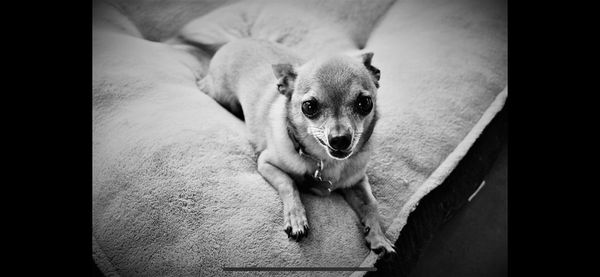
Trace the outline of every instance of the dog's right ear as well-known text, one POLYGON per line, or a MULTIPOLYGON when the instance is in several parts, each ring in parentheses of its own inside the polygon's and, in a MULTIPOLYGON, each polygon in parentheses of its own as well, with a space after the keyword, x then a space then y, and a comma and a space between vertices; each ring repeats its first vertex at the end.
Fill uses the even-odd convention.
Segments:
POLYGON ((292 95, 294 84, 297 74, 292 64, 274 64, 272 66, 273 72, 275 76, 278 81, 277 84, 277 88, 279 92, 289 98, 292 95))

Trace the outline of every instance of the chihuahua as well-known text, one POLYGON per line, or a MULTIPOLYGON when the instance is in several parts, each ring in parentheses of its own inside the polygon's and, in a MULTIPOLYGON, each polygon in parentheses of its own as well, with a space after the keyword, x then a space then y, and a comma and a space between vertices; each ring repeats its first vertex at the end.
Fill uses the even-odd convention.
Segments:
POLYGON ((369 140, 377 121, 376 100, 380 71, 370 64, 374 53, 366 53, 354 56, 342 54, 318 56, 307 61, 283 45, 264 40, 250 39, 241 39, 227 43, 218 50, 210 62, 207 75, 197 83, 199 88, 245 122, 249 131, 251 144, 257 155, 258 172, 277 190, 283 203, 283 228, 288 236, 298 241, 307 236, 309 225, 299 191, 309 191, 322 196, 328 195, 334 190, 338 190, 359 216, 367 244, 375 252, 395 252, 393 244, 385 237, 379 222, 378 204, 372 193, 366 171, 366 167, 372 148, 369 140))

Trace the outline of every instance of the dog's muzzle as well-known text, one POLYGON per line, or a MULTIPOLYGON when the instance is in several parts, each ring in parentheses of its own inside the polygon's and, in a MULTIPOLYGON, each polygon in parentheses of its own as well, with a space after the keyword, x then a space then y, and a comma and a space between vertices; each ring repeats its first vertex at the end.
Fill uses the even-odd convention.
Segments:
POLYGON ((331 135, 328 137, 329 145, 333 150, 338 151, 343 151, 348 150, 348 149, 351 145, 352 140, 352 136, 349 134, 345 134, 347 135, 335 136, 331 136, 331 135))
POLYGON ((352 144, 352 138, 351 134, 343 134, 345 135, 333 136, 328 136, 329 154, 333 157, 340 159, 345 159, 353 153, 350 148, 352 144))

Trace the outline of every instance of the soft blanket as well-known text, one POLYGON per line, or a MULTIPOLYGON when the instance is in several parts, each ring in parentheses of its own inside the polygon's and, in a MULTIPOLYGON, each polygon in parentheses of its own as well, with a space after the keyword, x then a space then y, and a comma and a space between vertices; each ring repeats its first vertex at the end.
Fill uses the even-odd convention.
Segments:
MULTIPOLYGON (((98 2, 94 4, 93 47, 93 257, 105 275, 140 276, 311 275, 315 272, 224 272, 221 267, 282 266, 351 267, 373 265, 376 257, 365 245, 357 217, 341 196, 335 193, 329 197, 302 195, 311 227, 310 235, 300 242, 290 241, 282 229, 282 205, 276 192, 257 172, 244 124, 199 90, 195 83, 203 74, 211 53, 224 43, 237 37, 256 36, 281 42, 306 55, 319 51, 345 51, 363 47, 375 53, 373 62, 382 72, 378 98, 381 117, 374 132, 377 147, 367 170, 382 216, 382 224, 392 242, 396 239, 410 212, 424 195, 443 181, 486 125, 502 106, 507 95, 506 3, 488 0, 358 1, 309 1, 289 11, 307 10, 312 12, 298 15, 278 13, 282 8, 264 1, 241 2, 189 1, 142 1, 98 2), (312 18, 320 18, 327 13, 331 27, 277 23, 293 19, 303 23, 312 18), (314 38, 330 34, 330 45, 314 38), (189 50, 199 45, 207 47, 197 52, 189 50)), ((348 275, 353 272, 319 272, 319 275, 348 275)))

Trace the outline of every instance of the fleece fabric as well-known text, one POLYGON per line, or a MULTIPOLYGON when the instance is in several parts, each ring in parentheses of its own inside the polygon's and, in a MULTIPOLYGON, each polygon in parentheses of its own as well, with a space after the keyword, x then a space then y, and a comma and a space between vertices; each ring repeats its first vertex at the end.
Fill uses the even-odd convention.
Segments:
MULTIPOLYGON (((338 193, 325 197, 302 194, 311 228, 309 236, 300 242, 291 241, 283 231, 282 204, 275 190, 258 174, 244 124, 199 90, 194 83, 204 74, 207 62, 165 41, 175 36, 216 46, 236 37, 284 34, 286 29, 268 30, 274 26, 288 26, 290 37, 270 37, 309 55, 322 48, 314 38, 331 31, 318 31, 315 36, 304 26, 279 24, 269 17, 270 1, 248 1, 217 4, 213 1, 120 1, 95 3, 93 22, 93 161, 92 200, 93 258, 107 276, 233 276, 262 275, 309 276, 315 272, 224 272, 221 267, 281 267, 290 266, 343 267, 372 266, 377 256, 365 246, 358 217, 338 193), (205 20, 219 13, 242 18, 240 28, 228 24, 241 20, 205 20), (198 11, 199 18, 192 20, 192 11, 198 11), (190 18, 187 26, 180 18, 190 18)), ((493 116, 502 106, 507 95, 507 77, 506 2, 492 0, 352 1, 322 1, 303 7, 331 14, 330 22, 341 43, 327 49, 332 51, 364 46, 375 53, 372 63, 382 71, 377 105, 381 116, 373 136, 377 146, 367 171, 375 197, 379 200, 383 227, 392 242, 396 239, 410 212, 424 195, 443 181, 493 116)), ((312 17, 300 13, 283 19, 300 22, 312 17)), ((318 272, 323 276, 348 276, 354 272, 318 272)))

